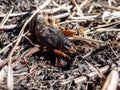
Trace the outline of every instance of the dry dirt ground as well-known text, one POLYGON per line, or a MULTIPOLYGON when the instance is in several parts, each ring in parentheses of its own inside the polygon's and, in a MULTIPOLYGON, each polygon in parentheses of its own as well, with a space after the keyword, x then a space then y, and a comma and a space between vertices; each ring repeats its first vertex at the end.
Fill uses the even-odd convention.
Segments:
MULTIPOLYGON (((0 0, 0 60, 0 90, 7 90, 8 88, 16 90, 100 90, 105 87, 105 82, 110 72, 113 74, 108 79, 113 79, 116 83, 116 87, 114 87, 114 90, 119 89, 119 85, 120 85, 119 81, 120 61, 119 59, 120 55, 120 22, 119 17, 120 19, 120 4, 119 0, 48 0, 46 3, 45 0, 0 0), (67 37, 72 44, 76 48, 76 52, 71 55, 68 50, 64 52, 71 57, 68 61, 65 58, 55 54, 50 50, 46 49, 35 41, 35 37, 32 41, 29 37, 30 32, 35 29, 31 27, 31 17, 38 9, 42 13, 48 13, 49 17, 54 17, 59 22, 60 26, 65 30, 72 30, 76 31, 76 35, 69 37, 67 37), (57 66, 55 61, 60 61, 61 65, 57 66), (111 72, 111 71, 115 71, 115 73, 111 72)), ((106 88, 115 85, 109 85, 110 83, 106 85, 106 88)), ((36 15, 32 16, 35 17, 36 15)), ((108 90, 104 89, 102 90, 108 90)))

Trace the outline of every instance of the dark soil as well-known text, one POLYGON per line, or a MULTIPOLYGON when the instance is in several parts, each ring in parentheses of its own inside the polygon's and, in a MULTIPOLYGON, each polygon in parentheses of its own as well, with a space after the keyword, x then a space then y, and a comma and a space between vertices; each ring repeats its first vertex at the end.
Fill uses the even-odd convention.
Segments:
MULTIPOLYGON (((120 23, 118 17, 114 18, 109 22, 107 22, 111 16, 105 18, 106 22, 103 21, 102 18, 103 13, 106 11, 114 12, 114 11, 118 12, 120 11, 104 6, 104 4, 108 6, 108 0, 94 0, 88 0, 87 4, 81 8, 82 12, 85 16, 91 16, 98 15, 98 16, 88 19, 75 19, 75 17, 82 17, 78 14, 74 0, 51 0, 53 1, 46 6, 43 10, 43 12, 47 12, 50 16, 54 16, 59 22, 60 26, 67 30, 74 30, 78 33, 72 37, 68 37, 69 41, 75 46, 76 52, 72 54, 69 53, 69 51, 65 51, 66 54, 70 56, 70 60, 66 60, 66 59, 60 56, 53 53, 52 50, 48 50, 38 43, 36 41, 34 37, 30 38, 26 35, 22 37, 19 44, 16 48, 12 57, 12 61, 14 85, 14 90, 101 90, 103 82, 101 83, 104 78, 103 76, 107 77, 110 72, 116 68, 120 67, 120 59, 119 61, 120 53, 119 31, 120 23), (58 8, 66 3, 67 6, 64 6, 66 9, 55 10, 53 9, 58 8), (56 61, 60 61, 61 65, 56 67, 56 61), (92 5, 94 5, 92 11, 88 13, 89 10, 92 5), (67 5, 72 7, 68 11, 67 5), (97 74, 89 75, 97 71, 97 74), (69 12, 71 12, 67 15, 63 15, 69 12)), ((1 71, 4 66, 7 66, 9 58, 8 58, 11 51, 15 45, 15 40, 20 37, 19 34, 23 25, 26 22, 36 9, 36 8, 44 3, 44 0, 0 0, 0 21, 1 19, 0 28, 0 59, 2 61, 0 64, 1 71), (21 15, 16 15, 10 16, 6 22, 3 26, 7 26, 10 28, 2 28, 1 24, 4 16, 5 17, 13 6, 13 10, 12 13, 19 14, 21 15), (16 25, 16 28, 11 28, 10 25, 16 25), (6 46, 10 44, 13 44, 8 47, 6 46), (20 14, 25 13, 27 14, 20 14)), ((5 78, 0 86, 1 90, 7 90, 7 76, 5 78)), ((25 29, 24 33, 29 32, 34 29, 30 27, 31 23, 29 22, 25 29)), ((113 0, 116 1, 111 3, 116 7, 120 5, 119 0, 113 0)), ((77 5, 81 5, 84 0, 76 0, 77 5)))

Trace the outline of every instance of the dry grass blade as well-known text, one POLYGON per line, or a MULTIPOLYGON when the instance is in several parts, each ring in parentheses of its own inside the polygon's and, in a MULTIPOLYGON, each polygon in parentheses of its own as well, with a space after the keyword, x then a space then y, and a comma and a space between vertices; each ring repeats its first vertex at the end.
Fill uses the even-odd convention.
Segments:
POLYGON ((97 70, 93 65, 86 61, 85 61, 87 65, 88 65, 90 70, 93 71, 97 71, 97 70))
POLYGON ((114 21, 116 22, 107 23, 109 24, 98 25, 96 28, 96 29, 101 28, 111 27, 112 29, 112 27, 117 25, 120 24, 120 21, 114 21))
POLYGON ((56 20, 57 19, 62 18, 70 15, 71 14, 67 12, 65 13, 54 16, 56 20))
MULTIPOLYGON (((67 4, 63 4, 62 6, 56 8, 53 8, 53 9, 43 9, 42 12, 53 13, 60 11, 60 10, 64 10, 67 11, 67 10, 72 8, 72 5, 67 6, 67 4)), ((9 16, 9 17, 18 17, 18 16, 26 15, 26 14, 33 14, 34 12, 21 12, 21 13, 11 13, 9 16)), ((5 17, 6 14, 0 14, 0 16, 2 18, 5 17)), ((65 16, 63 15, 63 16, 65 16)), ((64 13, 63 13, 64 14, 64 13)), ((70 13, 69 14, 70 14, 70 13)))
MULTIPOLYGON (((8 69, 8 82, 7 82, 9 90, 13 90, 13 74, 12 69, 11 60, 8 61, 10 61, 8 65, 9 66, 8 69)), ((3 26, 6 22, 8 19, 10 14, 12 13, 13 7, 12 8, 8 13, 9 14, 5 14, 7 15, 5 16, 0 24, 0 26, 3 26)))
POLYGON ((53 0, 47 0, 38 8, 43 9, 53 0))
POLYGON ((107 32, 116 31, 120 31, 120 29, 110 28, 100 28, 98 29, 94 30, 96 31, 87 32, 87 34, 91 34, 104 32, 106 31, 107 32))
POLYGON ((72 0, 73 5, 75 5, 77 10, 77 14, 81 16, 82 18, 84 15, 82 11, 81 8, 80 9, 76 1, 74 0, 72 0))
POLYGON ((87 4, 89 0, 84 0, 80 6, 78 7, 81 8, 82 8, 87 4))
POLYGON ((67 10, 72 8, 72 6, 71 5, 67 6, 67 4, 64 4, 56 8, 50 9, 41 10, 44 12, 52 13, 59 12, 57 11, 63 10, 67 11, 67 10))
POLYGON ((39 47, 32 47, 34 48, 30 48, 27 52, 26 50, 26 55, 25 53, 24 57, 27 57, 39 51, 40 50, 39 47))
POLYGON ((73 19, 79 20, 77 19, 82 20, 93 20, 99 16, 100 15, 93 15, 87 16, 77 17, 73 17, 71 14, 70 18, 73 19))
POLYGON ((5 66, 1 69, 0 74, 0 86, 2 82, 3 83, 4 78, 7 76, 6 69, 8 68, 5 66))
MULTIPOLYGON (((77 84, 87 80, 87 77, 85 76, 82 76, 78 77, 74 79, 74 83, 77 84)), ((104 73, 107 72, 108 68, 109 70, 109 66, 105 66, 101 68, 100 67, 100 72, 104 73)), ((98 74, 98 72, 92 72, 88 74, 88 77, 93 78, 91 77, 96 77, 98 74)), ((67 84, 71 82, 71 80, 61 80, 61 84, 63 85, 67 84)))
MULTIPOLYGON (((74 81, 76 84, 81 82, 88 79, 87 78, 87 77, 84 76, 84 78, 79 77, 74 79, 74 81)), ((109 68, 109 66, 105 66, 105 67, 100 68, 100 72, 105 73, 109 68)), ((94 77, 99 74, 97 73, 99 72, 91 72, 91 73, 87 75, 90 77, 94 77)))
POLYGON ((13 6, 12 8, 6 15, 3 19, 1 23, 0 22, 0 26, 3 26, 5 24, 13 10, 13 6))
MULTIPOLYGON (((31 12, 22 12, 20 13, 12 13, 8 16, 11 17, 15 17, 28 14, 29 13, 33 13, 31 12)), ((5 14, 0 14, 0 17, 5 17, 5 14)))
POLYGON ((97 72, 98 72, 98 76, 101 78, 105 78, 106 77, 102 74, 104 73, 101 73, 99 68, 97 68, 91 64, 86 61, 86 63, 89 67, 91 71, 92 69, 93 73, 94 71, 97 72))
POLYGON ((0 31, 5 30, 7 30, 15 28, 17 25, 16 24, 14 25, 8 25, 0 26, 0 31))
POLYGON ((13 90, 13 84, 14 86, 13 79, 13 72, 12 68, 11 57, 8 64, 8 71, 7 84, 9 90, 13 90))
POLYGON ((102 90, 116 90, 117 88, 118 83, 119 79, 119 75, 118 71, 113 70, 112 72, 111 70, 111 72, 108 76, 106 81, 105 82, 104 86, 103 86, 102 90))
POLYGON ((106 42, 99 40, 94 39, 86 37, 76 36, 74 36, 71 38, 70 39, 83 40, 85 40, 94 42, 102 44, 109 44, 109 42, 106 42))
POLYGON ((101 4, 100 3, 101 7, 103 7, 114 10, 120 11, 120 8, 113 6, 112 6, 105 4, 101 4))

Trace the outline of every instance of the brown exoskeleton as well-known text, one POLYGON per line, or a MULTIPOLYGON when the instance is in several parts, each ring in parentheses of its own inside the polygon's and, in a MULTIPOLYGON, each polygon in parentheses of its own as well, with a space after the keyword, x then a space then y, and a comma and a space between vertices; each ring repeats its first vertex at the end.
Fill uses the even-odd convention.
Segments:
MULTIPOLYGON (((66 52, 73 53, 74 51, 71 43, 69 39, 63 34, 64 32, 66 33, 67 29, 66 31, 63 31, 63 33, 58 28, 53 26, 53 25, 47 23, 49 23, 45 17, 43 15, 39 14, 38 14, 34 17, 33 22, 34 26, 33 24, 34 31, 33 29, 32 33, 34 36, 35 39, 36 37, 37 42, 44 47, 46 47, 47 50, 51 50, 52 51, 56 54, 61 56, 62 57, 66 59, 70 59, 70 56, 65 53, 66 52)), ((71 31, 69 30, 68 32, 73 32, 71 31)), ((74 32, 76 31, 72 31, 74 32)))

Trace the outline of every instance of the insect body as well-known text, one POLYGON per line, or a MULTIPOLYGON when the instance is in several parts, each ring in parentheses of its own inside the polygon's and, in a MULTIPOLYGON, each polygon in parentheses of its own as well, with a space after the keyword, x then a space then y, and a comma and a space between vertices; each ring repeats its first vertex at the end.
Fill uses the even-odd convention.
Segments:
POLYGON ((49 50, 52 50, 54 53, 59 55, 67 59, 71 58, 70 57, 62 51, 60 50, 71 50, 72 45, 71 44, 71 43, 67 38, 60 30, 55 27, 54 27, 51 25, 47 25, 45 20, 43 16, 39 14, 35 17, 34 22, 34 29, 33 33, 35 37, 36 38, 38 43, 44 47, 45 47, 49 50))

